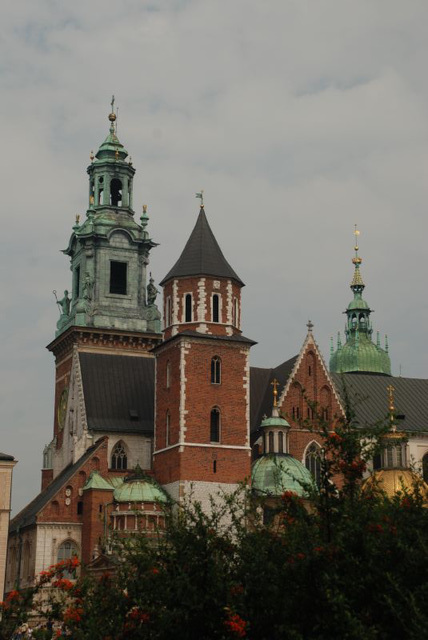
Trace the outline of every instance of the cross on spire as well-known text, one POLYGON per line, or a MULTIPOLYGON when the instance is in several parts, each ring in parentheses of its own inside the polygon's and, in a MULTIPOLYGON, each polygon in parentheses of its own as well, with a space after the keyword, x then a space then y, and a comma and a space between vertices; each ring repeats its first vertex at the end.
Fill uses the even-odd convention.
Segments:
POLYGON ((273 386, 273 406, 276 407, 277 407, 277 402, 278 390, 279 382, 275 377, 274 379, 271 383, 271 386, 273 386))

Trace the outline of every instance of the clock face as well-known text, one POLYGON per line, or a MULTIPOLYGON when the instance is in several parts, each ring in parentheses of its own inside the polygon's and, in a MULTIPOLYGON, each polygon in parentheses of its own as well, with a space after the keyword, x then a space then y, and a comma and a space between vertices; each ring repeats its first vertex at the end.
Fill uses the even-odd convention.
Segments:
POLYGON ((59 430, 62 430, 64 426, 66 414, 68 397, 68 388, 64 388, 59 399, 57 413, 59 430))

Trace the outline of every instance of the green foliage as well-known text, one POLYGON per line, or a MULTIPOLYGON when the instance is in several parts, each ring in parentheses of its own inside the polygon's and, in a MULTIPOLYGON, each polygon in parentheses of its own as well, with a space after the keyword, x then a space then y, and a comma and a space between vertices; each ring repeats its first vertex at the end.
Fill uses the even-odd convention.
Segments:
MULTIPOLYGON (((269 526, 264 525, 260 500, 256 504, 245 487, 233 495, 212 502, 210 513, 204 513, 200 506, 192 502, 166 510, 166 528, 153 540, 139 535, 115 542, 116 571, 97 580, 86 578, 77 580, 72 589, 66 589, 66 602, 50 606, 50 613, 65 624, 74 639, 108 640, 141 639, 172 640, 246 638, 253 640, 358 639, 423 638, 428 627, 428 582, 428 513, 421 488, 416 486, 412 493, 403 492, 390 499, 373 489, 361 491, 361 478, 367 461, 377 446, 377 432, 358 432, 349 420, 338 426, 333 434, 326 424, 324 431, 324 451, 321 487, 309 503, 286 491, 274 507, 274 516, 269 526)), ((15 619, 28 609, 29 602, 22 602, 21 612, 15 611, 15 619)))

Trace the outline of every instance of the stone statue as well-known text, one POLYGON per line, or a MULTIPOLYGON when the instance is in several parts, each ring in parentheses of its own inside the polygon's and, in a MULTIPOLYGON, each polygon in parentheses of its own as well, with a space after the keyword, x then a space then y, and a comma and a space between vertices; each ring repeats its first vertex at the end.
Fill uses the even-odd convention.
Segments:
MULTIPOLYGON (((71 300, 68 296, 69 296, 69 293, 66 289, 64 292, 64 297, 60 300, 56 299, 56 302, 60 310, 61 315, 65 316, 69 316, 70 312, 71 300)), ((56 298, 56 292, 54 292, 55 296, 56 298)))
POLYGON ((154 284, 154 281, 150 274, 150 280, 148 285, 147 286, 147 302, 148 306, 154 305, 157 295, 159 292, 154 284))
POLYGON ((87 271, 86 270, 83 286, 83 296, 84 300, 89 301, 91 301, 93 296, 93 288, 94 282, 89 272, 87 271))

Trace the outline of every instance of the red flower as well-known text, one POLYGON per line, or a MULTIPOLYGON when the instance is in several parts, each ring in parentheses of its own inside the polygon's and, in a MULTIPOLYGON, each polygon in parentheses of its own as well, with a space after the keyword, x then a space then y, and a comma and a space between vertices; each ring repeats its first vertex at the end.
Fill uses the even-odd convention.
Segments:
POLYGON ((304 553, 299 553, 296 555, 297 559, 302 560, 306 558, 304 557, 306 557, 304 553))
POLYGON ((15 600, 19 600, 21 597, 20 593, 16 590, 13 590, 9 592, 6 599, 7 602, 11 602, 15 600))
POLYGON ((159 569, 155 567, 154 566, 151 570, 151 572, 154 576, 155 575, 159 574, 159 569))
POLYGON ((247 623, 237 614, 230 615, 229 613, 229 618, 224 623, 227 629, 235 636, 239 638, 244 638, 246 634, 247 623))
POLYGON ((69 607, 64 613, 63 618, 65 623, 70 622, 79 622, 81 621, 81 617, 83 613, 83 609, 81 608, 77 608, 69 607))
POLYGON ((52 583, 53 587, 61 589, 65 591, 68 591, 72 589, 74 585, 69 579, 61 578, 52 583))

